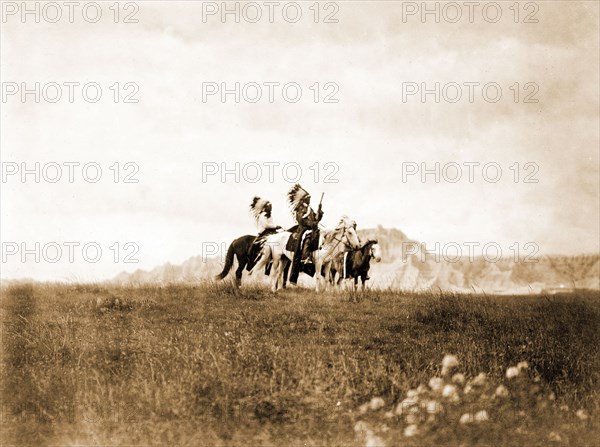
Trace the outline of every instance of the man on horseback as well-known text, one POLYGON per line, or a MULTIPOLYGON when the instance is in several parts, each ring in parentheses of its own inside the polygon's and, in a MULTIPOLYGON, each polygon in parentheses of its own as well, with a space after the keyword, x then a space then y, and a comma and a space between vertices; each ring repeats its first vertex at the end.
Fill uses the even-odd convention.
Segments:
MULTIPOLYGON (((272 213, 272 205, 268 200, 255 196, 250 205, 250 212, 256 222, 259 232, 249 250, 249 269, 255 264, 260 254, 262 246, 267 235, 274 233, 282 227, 274 225, 271 213, 272 213)), ((266 273, 268 274, 268 267, 267 265, 266 273)))
POLYGON ((298 184, 295 184, 288 193, 288 199, 293 210, 295 219, 298 224, 293 236, 290 240, 291 249, 294 253, 294 258, 292 262, 290 278, 289 279, 290 283, 296 285, 301 268, 302 263, 309 253, 318 249, 319 239, 319 232, 318 225, 323 216, 322 206, 320 203, 316 214, 310 206, 310 194, 298 184), (310 236, 306 244, 303 244, 303 236, 310 229, 310 236))

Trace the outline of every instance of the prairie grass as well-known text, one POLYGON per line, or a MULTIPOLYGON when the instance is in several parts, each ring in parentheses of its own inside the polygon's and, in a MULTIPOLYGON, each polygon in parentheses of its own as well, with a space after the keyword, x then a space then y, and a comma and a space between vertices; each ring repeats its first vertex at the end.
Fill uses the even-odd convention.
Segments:
MULTIPOLYGON (((600 436, 597 419, 600 409, 600 295, 595 292, 556 297, 455 295, 450 293, 413 293, 388 290, 329 292, 316 296, 312 290, 294 289, 274 295, 265 288, 253 285, 238 290, 227 282, 190 285, 119 287, 96 285, 36 284, 2 289, 2 445, 264 445, 364 445, 365 440, 354 431, 362 417, 359 407, 379 396, 390 409, 404 399, 408 391, 440 374, 440 361, 448 352, 458 356, 464 376, 473 377, 482 372, 498 384, 505 379, 506 368, 524 360, 546 394, 555 393, 550 410, 530 415, 527 431, 504 421, 500 437, 497 430, 440 428, 418 439, 407 439, 417 445, 442 442, 448 445, 546 445, 550 428, 571 421, 560 433, 564 445, 585 445, 600 436), (581 409, 591 416, 584 422, 574 414, 581 409)), ((400 425, 388 433, 385 441, 394 445, 405 442, 400 425)), ((377 416, 373 421, 384 425, 384 418, 377 416)))

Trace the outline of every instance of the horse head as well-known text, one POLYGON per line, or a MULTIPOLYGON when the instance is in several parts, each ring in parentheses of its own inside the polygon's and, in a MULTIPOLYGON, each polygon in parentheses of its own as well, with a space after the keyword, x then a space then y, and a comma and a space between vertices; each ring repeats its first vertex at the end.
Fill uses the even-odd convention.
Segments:
POLYGON ((376 262, 380 262, 382 258, 382 252, 377 240, 375 239, 370 239, 366 244, 370 244, 369 253, 371 258, 373 258, 376 262))
POLYGON ((356 230, 356 222, 346 216, 342 216, 341 220, 336 229, 337 231, 341 231, 347 245, 348 245, 353 249, 360 249, 360 242, 356 230))

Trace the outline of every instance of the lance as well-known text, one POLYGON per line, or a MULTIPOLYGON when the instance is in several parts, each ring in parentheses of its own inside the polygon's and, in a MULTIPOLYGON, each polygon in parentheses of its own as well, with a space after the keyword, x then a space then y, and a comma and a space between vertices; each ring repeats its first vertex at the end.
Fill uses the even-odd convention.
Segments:
MULTIPOLYGON (((324 192, 322 192, 319 204, 319 207, 321 207, 322 201, 324 196, 324 192)), ((318 225, 321 226, 324 230, 324 227, 319 221, 318 225)))

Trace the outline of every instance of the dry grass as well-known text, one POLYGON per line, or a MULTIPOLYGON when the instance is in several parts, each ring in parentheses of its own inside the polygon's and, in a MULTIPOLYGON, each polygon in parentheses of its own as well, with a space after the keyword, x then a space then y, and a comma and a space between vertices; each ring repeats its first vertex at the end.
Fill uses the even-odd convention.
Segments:
MULTIPOLYGON (((507 367, 527 359, 531 373, 541 378, 540 389, 557 396, 547 410, 530 415, 527 431, 519 428, 514 419, 504 418, 495 429, 435 430, 412 443, 445 443, 451 445, 546 445, 551 427, 570 422, 561 432, 562 445, 583 445, 600 435, 596 422, 600 403, 600 302, 598 293, 548 299, 533 296, 511 297, 456 296, 451 294, 415 294, 387 291, 329 293, 318 296, 308 289, 290 290, 275 296, 263 288, 236 289, 227 284, 209 283, 195 286, 117 288, 92 285, 38 285, 11 287, 2 291, 3 444, 114 445, 364 445, 365 440, 354 432, 361 405, 380 395, 389 407, 401 401, 409 390, 439 374, 441 357, 451 352, 461 359, 461 370, 470 378, 484 371, 493 381, 501 382, 507 367), (574 414, 581 407, 592 417, 583 423, 574 414)), ((393 444, 403 443, 401 421, 384 441, 393 444)))

